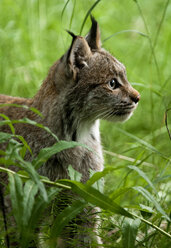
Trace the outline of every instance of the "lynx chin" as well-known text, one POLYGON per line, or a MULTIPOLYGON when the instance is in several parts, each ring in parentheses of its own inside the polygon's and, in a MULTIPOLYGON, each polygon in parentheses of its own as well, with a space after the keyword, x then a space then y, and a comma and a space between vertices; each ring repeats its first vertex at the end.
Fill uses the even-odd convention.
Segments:
MULTIPOLYGON (((76 170, 82 174, 81 182, 85 183, 88 179, 90 170, 99 171, 103 171, 103 159, 99 128, 99 119, 108 120, 114 122, 123 122, 130 118, 133 112, 136 108, 140 99, 140 94, 130 84, 127 79, 125 66, 109 53, 105 49, 101 48, 100 33, 98 24, 95 19, 91 16, 92 25, 88 34, 84 37, 75 35, 68 31, 72 37, 72 41, 69 49, 63 56, 52 65, 46 78, 38 91, 33 98, 28 99, 24 98, 0 95, 0 103, 9 103, 24 105, 38 109, 42 113, 43 118, 26 108, 19 108, 12 106, 1 107, 0 112, 6 115, 12 120, 20 119, 26 117, 48 127, 59 139, 69 141, 77 141, 85 144, 96 152, 93 152, 83 147, 77 147, 63 151, 54 155, 39 169, 39 173, 53 180, 68 178, 68 166, 71 165, 76 170)), ((53 136, 42 129, 33 125, 25 124, 15 124, 15 128, 16 134, 23 136, 28 143, 32 150, 33 156, 28 152, 25 157, 26 161, 32 161, 42 148, 52 146, 56 141, 53 136)), ((91 247, 91 238, 87 238, 87 234, 83 235, 75 234, 79 243, 77 247, 91 247)), ((65 235, 60 240, 61 247, 72 247, 65 235)), ((0 126, 0 132, 10 132, 9 126, 0 126)), ((97 237, 97 243, 102 244, 101 240, 97 237)), ((0 148, 5 150, 5 143, 0 148)), ((7 179, 3 174, 2 178, 6 181, 7 179)), ((87 223, 83 223, 84 228, 87 223)), ((0 120, 4 119, 0 116, 0 120)), ((92 226, 95 225, 93 221, 92 226)))

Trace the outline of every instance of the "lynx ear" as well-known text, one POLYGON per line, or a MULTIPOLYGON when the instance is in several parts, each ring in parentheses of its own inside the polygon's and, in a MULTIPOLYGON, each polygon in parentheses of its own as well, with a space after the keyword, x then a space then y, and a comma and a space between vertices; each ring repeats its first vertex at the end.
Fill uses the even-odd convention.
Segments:
POLYGON ((97 22, 91 14, 91 18, 92 24, 91 28, 89 32, 86 36, 87 37, 85 37, 91 49, 100 49, 101 47, 100 32, 99 26, 97 22))
POLYGON ((72 33, 68 31, 69 33, 73 38, 72 43, 67 55, 67 62, 72 70, 80 69, 85 66, 87 66, 87 62, 89 58, 92 54, 89 46, 87 42, 84 38, 80 36, 76 36, 72 33))

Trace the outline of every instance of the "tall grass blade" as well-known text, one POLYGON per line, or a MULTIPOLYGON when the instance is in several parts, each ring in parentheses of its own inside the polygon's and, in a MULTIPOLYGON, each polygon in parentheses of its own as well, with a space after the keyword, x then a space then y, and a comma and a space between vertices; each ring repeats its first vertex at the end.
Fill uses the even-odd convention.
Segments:
POLYGON ((156 189, 151 181, 145 173, 140 169, 136 166, 133 166, 131 165, 127 167, 137 172, 141 177, 145 179, 145 181, 149 184, 156 194, 158 194, 157 190, 156 189))
POLYGON ((146 85, 141 83, 131 82, 131 85, 136 86, 137 86, 150 90, 150 91, 155 93, 157 96, 162 97, 163 96, 161 91, 161 87, 159 90, 159 87, 155 85, 146 85))
MULTIPOLYGON (((65 208, 56 218, 51 229, 50 234, 50 240, 53 241, 53 240, 56 241, 56 239, 60 234, 63 229, 69 222, 71 220, 79 213, 83 210, 87 203, 83 201, 77 200, 78 201, 74 201, 73 204, 65 208)), ((54 247, 56 247, 55 244, 54 247)), ((55 241, 54 244, 56 243, 55 241)))
POLYGON ((8 141, 12 136, 12 135, 8 133, 0 132, 0 143, 3 143, 8 141))
POLYGON ((40 176, 35 169, 31 163, 24 161, 21 159, 19 161, 22 166, 25 171, 27 171, 30 176, 30 177, 37 185, 39 189, 41 194, 45 201, 49 200, 47 198, 47 193, 44 185, 41 180, 40 176))
MULTIPOLYGON (((23 146, 24 144, 25 151, 25 153, 27 149, 29 151, 31 155, 33 155, 32 151, 26 140, 25 140, 23 136, 17 135, 13 136, 17 138, 22 142, 23 146)), ((24 155, 26 154, 23 154, 22 158, 24 158, 24 155)))
POLYGON ((18 175, 17 174, 13 175, 14 174, 9 173, 9 182, 10 194, 10 198, 11 200, 14 217, 16 221, 17 225, 20 230, 22 230, 22 226, 23 210, 23 206, 22 202, 23 196, 23 186, 22 181, 18 175))
MULTIPOLYGON (((10 142, 9 142, 5 152, 5 156, 1 161, 5 163, 3 164, 16 165, 16 163, 18 167, 21 168, 27 172, 32 180, 38 185, 40 192, 44 198, 45 201, 47 201, 47 195, 45 187, 40 178, 40 176, 35 169, 31 163, 27 161, 23 160, 24 159, 20 156, 20 152, 23 146, 18 142, 15 140, 11 139, 10 142)), ((16 179, 17 181, 15 182, 17 182, 22 179, 16 179)), ((17 178, 20 176, 16 175, 17 178)), ((14 177, 15 179, 15 175, 14 173, 14 177)), ((11 181, 12 183, 12 178, 11 181)))
POLYGON ((110 151, 104 150, 103 151, 103 152, 109 155, 117 158, 123 160, 128 161, 134 163, 136 163, 134 162, 140 163, 145 166, 150 167, 154 167, 155 165, 151 163, 146 162, 141 160, 138 160, 134 158, 122 155, 122 154, 115 153, 110 151))
POLYGON ((170 112, 171 108, 170 108, 166 110, 165 113, 165 125, 170 139, 171 141, 171 135, 168 125, 168 120, 167 115, 168 117, 168 112, 169 110, 170 112))
POLYGON ((122 235, 123 247, 126 248, 133 248, 135 247, 135 243, 137 232, 141 222, 141 220, 137 219, 133 219, 125 218, 122 225, 122 235))
POLYGON ((160 72, 158 64, 156 57, 155 50, 154 52, 154 47, 152 43, 151 37, 150 36, 150 32, 148 26, 146 22, 146 20, 143 13, 138 0, 134 0, 134 1, 136 4, 139 11, 140 15, 142 19, 147 33, 150 47, 152 55, 153 55, 154 62, 156 67, 157 74, 160 82, 161 80, 160 72))
POLYGON ((103 170, 104 171, 99 172, 95 172, 87 182, 86 184, 90 186, 92 185, 103 177, 107 175, 109 173, 116 170, 121 169, 126 167, 124 166, 118 166, 116 167, 108 167, 103 170))
POLYGON ((169 160, 169 158, 156 149, 156 148, 142 139, 141 139, 134 135, 118 127, 114 127, 122 133, 126 135, 135 140, 142 145, 147 149, 155 153, 168 160, 169 160))
POLYGON ((0 104, 0 108, 3 107, 10 107, 23 108, 31 111, 35 113, 41 117, 43 118, 43 116, 41 112, 35 108, 33 107, 29 107, 26 105, 21 105, 13 103, 14 104, 9 103, 11 104, 5 103, 4 104, 0 104))
POLYGON ((50 147, 44 148, 41 150, 36 158, 33 162, 34 167, 37 169, 51 157, 56 154, 66 149, 74 148, 75 147, 80 146, 84 147, 88 149, 86 146, 76 142, 70 141, 71 142, 63 141, 62 140, 58 142, 57 143, 50 147))
MULTIPOLYGON (((13 134, 15 134, 15 130, 13 126, 11 125, 13 124, 17 124, 21 123, 24 124, 28 124, 36 126, 43 129, 49 133, 54 137, 56 141, 58 141, 58 137, 47 127, 41 124, 27 118, 25 118, 18 120, 11 120, 8 118, 9 119, 5 118, 7 119, 3 121, 0 121, 0 126, 7 125, 9 125, 13 134)), ((7 116, 2 115, 5 117, 7 116)), ((1 117, 1 113, 0 115, 1 117)))
MULTIPOLYGON (((0 114, 0 118, 1 117, 5 119, 4 123, 5 123, 10 127, 12 134, 15 134, 15 129, 13 125, 12 124, 12 123, 8 117, 4 114, 0 114)), ((3 121, 1 121, 0 124, 0 126, 3 125, 3 121)))
MULTIPOLYGON (((58 193, 60 190, 56 188, 48 188, 47 191, 48 201, 45 201, 40 194, 38 196, 34 198, 34 204, 32 208, 31 214, 28 220, 27 225, 24 229, 22 233, 21 242, 22 248, 28 247, 29 242, 34 238, 35 240, 36 228, 40 225, 39 221, 42 217, 43 215, 43 218, 47 218, 47 214, 46 214, 45 210, 50 203, 58 193)), ((49 210, 48 213, 49 215, 49 210)))
POLYGON ((72 180, 80 182, 81 180, 82 174, 77 171, 74 169, 73 168, 70 164, 68 167, 69 178, 72 180))
POLYGON ((15 120, 10 121, 14 124, 20 123, 33 125, 43 129, 52 135, 55 139, 56 140, 58 141, 58 139, 56 135, 47 127, 41 124, 27 118, 22 118, 24 119, 16 120, 15 120))
POLYGON ((122 215, 128 217, 132 217, 131 213, 130 213, 120 206, 113 201, 108 197, 100 192, 94 188, 88 185, 73 181, 65 179, 61 180, 59 180, 57 181, 65 185, 71 186, 73 192, 77 193, 79 195, 85 200, 90 203, 103 209, 110 212, 122 215))
POLYGON ((134 217, 139 219, 143 222, 150 226, 158 231, 162 234, 166 236, 167 238, 171 239, 171 235, 167 232, 154 224, 149 221, 148 221, 145 219, 139 216, 134 213, 131 214, 134 216, 134 217))
MULTIPOLYGON (((41 176, 40 177, 41 181, 45 184, 49 186, 53 186, 55 188, 59 188, 57 187, 64 189, 71 190, 71 187, 69 186, 67 186, 63 184, 61 184, 57 182, 51 181, 45 177, 41 176)), ((0 172, 9 173, 11 173, 13 175, 17 174, 21 179, 26 180, 30 179, 28 175, 30 173, 28 173, 24 171, 24 174, 23 171, 20 171, 16 173, 16 172, 11 170, 7 168, 5 168, 0 166, 0 172)), ((0 163, 4 164, 3 163, 3 160, 0 159, 0 163)), ((12 164, 17 166, 19 164, 14 164, 12 161, 11 165, 12 164)))
POLYGON ((169 217, 160 205, 151 194, 151 193, 147 191, 147 190, 140 186, 136 186, 132 188, 137 191, 143 195, 149 202, 153 203, 153 204, 156 208, 160 214, 162 214, 169 222, 170 220, 170 218, 169 217))
MULTIPOLYGON (((31 214, 29 222, 27 227, 30 231, 34 230, 34 228, 37 224, 38 220, 42 217, 42 214, 45 210, 49 203, 51 203, 54 198, 57 197, 57 196, 60 191, 60 189, 58 188, 48 188, 47 191, 48 201, 46 201, 41 197, 43 196, 39 195, 35 198, 34 208, 32 208, 32 214, 31 214)), ((45 214, 44 212, 44 217, 46 217, 45 214)))
POLYGON ((64 6, 61 13, 61 21, 62 21, 65 10, 70 0, 67 0, 67 1, 64 6))
POLYGON ((30 217, 32 213, 32 211, 35 201, 35 195, 36 195, 38 191, 38 186, 31 180, 27 180, 24 186, 23 204, 23 226, 25 226, 27 227, 30 217))
POLYGON ((115 36, 116 36, 123 33, 127 33, 131 32, 136 33, 144 37, 148 37, 149 36, 139 31, 135 30, 124 30, 114 33, 106 38, 102 41, 103 43, 115 36))
POLYGON ((160 22, 157 29, 154 41, 153 45, 154 49, 157 43, 158 39, 161 29, 163 23, 166 15, 166 13, 169 3, 170 0, 166 0, 166 1, 163 12, 160 22))
POLYGON ((80 32, 80 36, 81 35, 86 21, 88 17, 91 13, 92 11, 101 0, 97 0, 91 7, 86 14, 86 15, 81 26, 80 32))
MULTIPOLYGON (((21 149, 21 144, 15 141, 15 143, 13 144, 11 144, 15 146, 15 149, 11 158, 15 163, 17 161, 19 167, 23 169, 28 173, 30 177, 37 185, 45 201, 47 201, 47 195, 45 187, 40 178, 40 176, 37 172, 33 166, 30 162, 26 161, 23 160, 19 153, 21 149)), ((18 178, 18 175, 17 176, 18 178)))
POLYGON ((76 3, 76 0, 74 0, 74 2, 71 16, 69 25, 69 29, 70 31, 71 27, 74 15, 76 3))
POLYGON ((127 192, 133 188, 130 187, 123 187, 119 189, 118 189, 111 193, 109 197, 113 200, 114 200, 123 194, 127 192))
POLYGON ((2 222, 3 224, 5 233, 4 235, 6 243, 7 248, 10 248, 10 243, 9 239, 10 240, 8 232, 8 224, 6 211, 5 206, 5 201, 2 189, 1 188, 0 186, 0 203, 2 214, 1 224, 2 222))

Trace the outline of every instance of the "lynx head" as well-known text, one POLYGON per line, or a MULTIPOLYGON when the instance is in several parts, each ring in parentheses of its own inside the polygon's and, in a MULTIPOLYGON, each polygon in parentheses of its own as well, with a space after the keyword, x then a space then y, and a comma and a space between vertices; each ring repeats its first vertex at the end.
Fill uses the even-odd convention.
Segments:
POLYGON ((86 37, 77 36, 70 32, 69 32, 72 36, 72 43, 69 50, 67 52, 60 60, 56 69, 55 83, 64 100, 67 113, 67 116, 79 115, 80 121, 86 120, 91 121, 98 119, 102 119, 114 121, 123 121, 127 119, 132 115, 133 111, 137 106, 141 95, 131 86, 126 77, 126 70, 123 64, 120 62, 108 52, 101 48, 100 33, 98 24, 93 17, 91 17, 92 23, 91 29, 86 37))

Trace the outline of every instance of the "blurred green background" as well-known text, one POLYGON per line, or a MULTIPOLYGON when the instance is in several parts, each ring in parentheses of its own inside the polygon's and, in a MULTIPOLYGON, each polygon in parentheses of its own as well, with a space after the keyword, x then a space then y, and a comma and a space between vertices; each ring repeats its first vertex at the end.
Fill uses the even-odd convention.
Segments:
MULTIPOLYGON (((110 123, 103 121, 101 125, 102 141, 104 149, 115 153, 113 156, 105 153, 105 166, 123 166, 123 169, 117 170, 112 174, 108 176, 106 186, 106 193, 122 185, 127 186, 141 185, 145 186, 147 184, 142 177, 135 172, 130 170, 127 166, 131 164, 135 164, 141 168, 155 184, 158 190, 163 192, 168 193, 168 188, 170 176, 170 159, 171 143, 164 122, 165 110, 171 108, 171 6, 168 0, 141 0, 137 1, 129 0, 100 0, 92 12, 92 13, 99 23, 101 31, 101 37, 103 46, 126 66, 129 80, 132 84, 141 94, 141 100, 138 107, 133 116, 128 122, 121 124, 110 123), (105 41, 104 40, 112 34, 116 34, 113 37, 105 41), (119 158, 120 154, 127 157, 119 158), (136 30, 134 31, 125 31, 126 30, 136 30), (142 17, 142 13, 145 20, 142 17)), ((49 0, 0 0, 0 93, 15 96, 32 97, 39 88, 43 80, 46 76, 49 68, 67 49, 71 42, 71 38, 65 30, 68 29, 72 31, 76 34, 80 34, 80 29, 87 12, 96 1, 88 0, 49 0)), ((82 35, 86 35, 90 27, 90 18, 88 18, 84 24, 82 35)), ((121 201, 131 201, 136 204, 136 197, 131 198, 131 192, 121 201)), ((171 128, 171 112, 168 111, 168 128, 171 128)))

